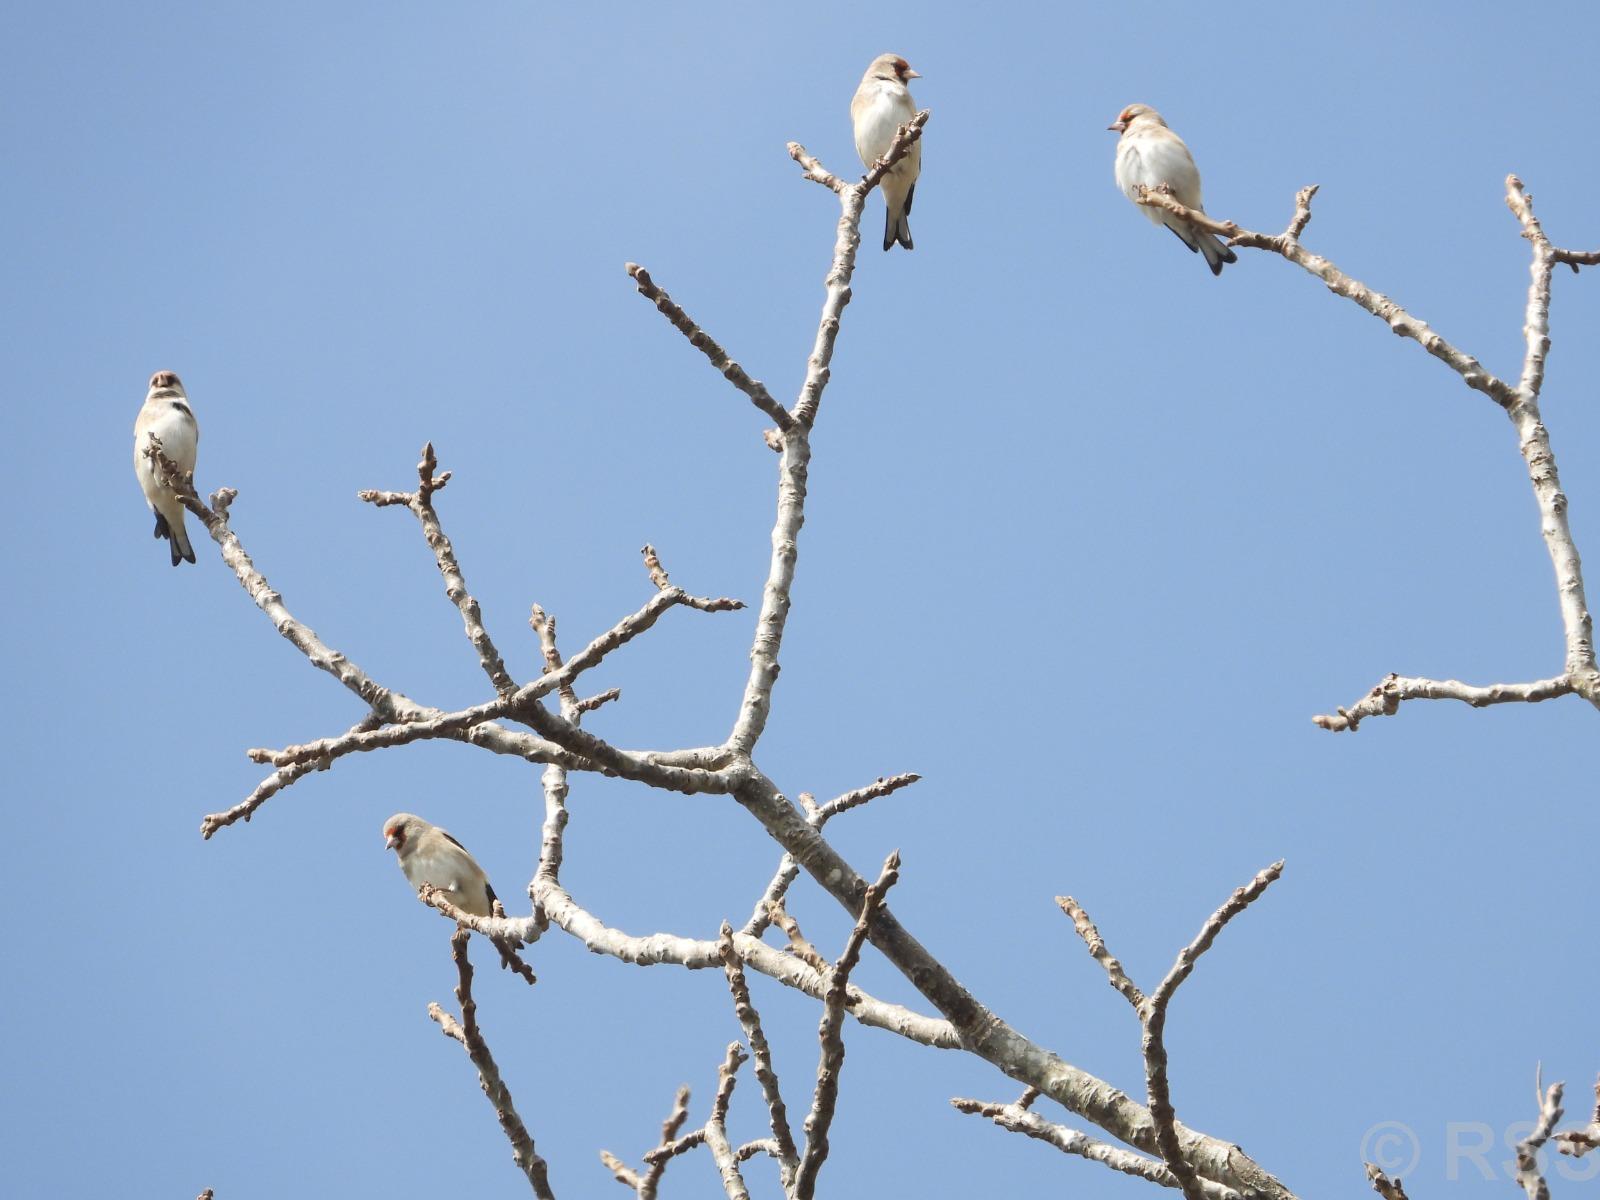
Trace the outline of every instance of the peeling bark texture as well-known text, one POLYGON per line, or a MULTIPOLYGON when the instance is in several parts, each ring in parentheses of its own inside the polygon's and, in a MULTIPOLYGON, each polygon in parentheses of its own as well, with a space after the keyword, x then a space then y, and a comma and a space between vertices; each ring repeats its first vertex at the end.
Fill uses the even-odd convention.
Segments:
MULTIPOLYGON (((205 503, 154 440, 145 453, 204 526, 250 599, 312 666, 336 679, 358 701, 346 731, 278 749, 254 747, 249 758, 272 770, 242 801, 203 818, 203 836, 245 821, 280 792, 345 758, 431 740, 449 741, 540 765, 543 814, 526 913, 473 917, 430 888, 421 897, 453 922, 460 1019, 432 1004, 429 1015, 466 1050, 534 1194, 550 1196, 548 1174, 477 1026, 467 931, 482 933, 532 982, 518 952, 553 930, 621 963, 723 972, 744 1041, 728 1046, 705 1125, 685 1133, 690 1093, 682 1087, 655 1145, 637 1167, 601 1150, 603 1169, 642 1200, 653 1200, 668 1164, 704 1147, 727 1197, 748 1195, 740 1165, 768 1156, 788 1200, 812 1197, 836 1112, 847 1019, 919 1045, 973 1055, 1025 1089, 1013 1105, 957 1099, 954 1107, 1082 1159, 1183 1192, 1187 1200, 1296 1200, 1288 1187, 1229 1140, 1188 1129, 1176 1119, 1163 1026, 1173 996, 1224 927, 1280 877, 1282 862, 1267 867, 1212 914, 1152 993, 1137 987, 1076 899, 1057 898, 1073 928, 1140 1021, 1147 1104, 1142 1104, 1008 1024, 960 980, 884 901, 900 867, 894 854, 870 884, 827 838, 830 820, 918 781, 914 772, 887 776, 819 805, 807 792, 785 794, 756 760, 772 711, 805 520, 812 446, 855 269, 861 215, 870 192, 921 137, 930 115, 924 110, 900 129, 887 154, 855 182, 834 174, 798 143, 788 147, 804 178, 829 189, 839 210, 820 314, 797 398, 786 409, 636 263, 627 268, 638 289, 716 370, 777 426, 763 435, 778 457, 770 556, 749 653, 750 666, 727 737, 720 745, 656 750, 621 748, 583 726, 582 718, 622 694, 583 679, 676 607, 716 615, 744 607, 738 599, 695 596, 673 582, 653 544, 641 549, 652 595, 568 657, 559 650, 556 618, 528 598, 543 665, 537 679, 516 680, 490 633, 432 499, 446 484, 431 443, 423 448, 416 492, 364 491, 359 498, 378 507, 402 505, 415 515, 493 697, 450 712, 420 703, 381 683, 298 620, 252 561, 230 523, 233 490, 221 488, 205 503), (571 788, 585 774, 624 779, 658 790, 663 804, 737 806, 771 838, 778 865, 741 929, 726 923, 709 939, 662 931, 638 937, 606 924, 562 883, 571 788), (797 1145, 767 1034, 749 988, 752 971, 820 1002, 812 1102, 797 1145), (807 939, 785 899, 802 871, 855 920, 842 955, 830 964, 807 939), (750 1058, 773 1135, 734 1146, 726 1131, 738 1067, 750 1058), (870 946, 916 990, 927 1012, 880 1000, 849 981, 870 946), (1097 1129, 1096 1136, 1047 1120, 1031 1107, 1047 1098, 1097 1129)), ((1407 310, 1301 246, 1316 187, 1303 188, 1283 234, 1260 234, 1186 210, 1169 195, 1147 192, 1140 197, 1240 246, 1264 250, 1306 270, 1450 367, 1468 387, 1490 397, 1511 418, 1541 514, 1541 528, 1555 572, 1566 650, 1561 674, 1534 682, 1484 685, 1390 675, 1349 708, 1316 720, 1325 729, 1354 731, 1368 717, 1394 715, 1407 700, 1454 699, 1477 707, 1581 696, 1600 709, 1600 679, 1577 549, 1540 404, 1547 352, 1553 267, 1595 266, 1600 253, 1556 248, 1545 236, 1522 184, 1512 177, 1506 198, 1533 250, 1523 368, 1516 384, 1502 380, 1407 310)), ((1534 1155, 1551 1138, 1564 1154, 1582 1155, 1600 1144, 1600 1104, 1588 1128, 1558 1132, 1560 1084, 1540 1094, 1540 1124, 1519 1151, 1519 1179, 1531 1200, 1546 1200, 1534 1155)), ((1385 1200, 1407 1200, 1400 1183, 1369 1167, 1369 1180, 1385 1200)))

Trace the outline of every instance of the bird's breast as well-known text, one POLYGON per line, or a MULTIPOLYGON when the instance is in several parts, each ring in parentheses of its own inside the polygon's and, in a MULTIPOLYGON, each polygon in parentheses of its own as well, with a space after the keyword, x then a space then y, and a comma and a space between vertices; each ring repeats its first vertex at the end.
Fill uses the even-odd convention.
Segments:
POLYGON ((908 94, 902 90, 897 94, 883 89, 871 94, 857 110, 854 131, 857 150, 864 163, 868 165, 885 154, 894 140, 900 126, 916 115, 908 94))

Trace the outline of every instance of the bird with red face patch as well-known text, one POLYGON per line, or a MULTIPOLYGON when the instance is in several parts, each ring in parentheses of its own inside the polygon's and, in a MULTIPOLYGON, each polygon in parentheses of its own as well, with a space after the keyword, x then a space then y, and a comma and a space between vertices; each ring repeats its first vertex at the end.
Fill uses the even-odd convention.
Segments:
MULTIPOLYGON (((1187 208, 1204 213, 1200 175, 1188 147, 1155 109, 1141 103, 1125 107, 1108 129, 1121 134, 1116 153, 1115 176, 1118 187, 1137 204, 1140 185, 1155 191, 1164 189, 1187 208)), ((1148 219, 1171 230, 1190 250, 1201 253, 1213 275, 1220 275, 1223 264, 1238 261, 1235 252, 1214 235, 1198 229, 1165 208, 1140 204, 1139 208, 1148 219)))
POLYGON ((384 824, 386 847, 395 851, 400 866, 409 882, 419 890, 426 884, 445 892, 456 907, 474 916, 491 917, 496 896, 483 871, 466 849, 448 832, 415 815, 399 812, 384 824))
MULTIPOLYGON (((907 87, 907 80, 921 77, 904 58, 893 54, 883 54, 872 60, 850 104, 855 144, 862 162, 868 169, 889 150, 900 127, 915 117, 917 110, 907 87)), ((887 209, 883 248, 887 252, 896 242, 908 250, 914 249, 908 221, 920 168, 922 144, 920 138, 884 177, 880 185, 887 209)))
POLYGON ((148 393, 136 419, 134 457, 136 475, 149 506, 155 516, 154 537, 168 539, 172 566, 176 566, 182 561, 195 562, 196 558, 186 530, 184 508, 176 493, 159 476, 155 464, 145 453, 152 435, 159 439, 163 451, 183 472, 191 474, 197 464, 198 426, 179 377, 171 371, 157 371, 150 379, 148 393))

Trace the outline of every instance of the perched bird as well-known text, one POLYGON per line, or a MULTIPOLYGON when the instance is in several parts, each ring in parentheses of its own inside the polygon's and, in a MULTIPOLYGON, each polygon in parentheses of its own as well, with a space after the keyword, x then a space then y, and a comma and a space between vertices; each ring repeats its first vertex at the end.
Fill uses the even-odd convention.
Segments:
POLYGON ((173 490, 162 482, 154 463, 145 453, 150 435, 157 437, 165 454, 184 472, 192 473, 195 468, 199 433, 198 426, 179 377, 171 371, 159 371, 151 376, 147 395, 135 421, 134 463, 140 486, 155 517, 154 537, 169 539, 172 566, 184 560, 194 564, 196 560, 185 526, 185 509, 173 490))
MULTIPOLYGON (((1108 129, 1121 134, 1117 148, 1115 174, 1117 186, 1137 203, 1140 184, 1153 190, 1166 188, 1175 200, 1194 211, 1203 212, 1200 175, 1188 147, 1155 109, 1139 103, 1126 106, 1108 129)), ((1237 262, 1236 253, 1213 235, 1197 229, 1168 210, 1156 206, 1140 205, 1141 211, 1153 222, 1167 226, 1190 250, 1202 253, 1213 275, 1220 275, 1223 264, 1237 262)))
MULTIPOLYGON (((906 85, 909 79, 921 77, 902 57, 885 53, 872 60, 850 104, 855 144, 864 165, 869 167, 888 152, 900 126, 910 121, 918 112, 906 85)), ((887 173, 880 184, 887 210, 883 248, 887 252, 896 241, 908 250, 914 249, 908 219, 919 173, 922 146, 920 140, 912 145, 906 155, 887 173)))
POLYGON ((401 868, 411 884, 419 889, 426 884, 447 892, 452 903, 469 914, 482 917, 491 916, 496 896, 483 871, 466 849, 448 832, 415 815, 400 812, 384 823, 386 847, 394 850, 401 868))

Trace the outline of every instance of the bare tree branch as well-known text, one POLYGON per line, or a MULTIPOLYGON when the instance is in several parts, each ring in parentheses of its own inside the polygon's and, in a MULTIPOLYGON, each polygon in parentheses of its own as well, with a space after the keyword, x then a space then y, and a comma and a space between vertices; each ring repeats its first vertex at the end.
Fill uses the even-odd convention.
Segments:
POLYGON ((1339 707, 1333 715, 1319 715, 1312 718, 1319 727, 1336 732, 1357 730, 1361 721, 1369 717, 1394 715, 1403 701, 1417 699, 1439 699, 1456 700, 1478 707, 1511 702, 1534 703, 1571 694, 1576 690, 1571 680, 1566 676, 1520 684, 1496 684, 1480 687, 1453 680, 1436 680, 1402 677, 1391 673, 1359 701, 1348 708, 1339 707))
POLYGON ((1365 1171, 1370 1184, 1384 1200, 1409 1200, 1400 1179, 1389 1177, 1374 1164, 1365 1163, 1365 1171))
MULTIPOLYGON (((691 970, 722 967, 717 941, 693 939, 662 933, 637 938, 603 924, 597 917, 580 907, 566 891, 552 881, 539 878, 534 883, 535 900, 551 923, 581 941, 588 949, 637 965, 674 964, 691 970)), ((881 1001, 852 985, 848 992, 848 1011, 862 1024, 886 1030, 914 1042, 944 1049, 960 1048, 960 1038, 950 1022, 922 1015, 896 1004, 881 1001)), ((758 939, 736 931, 733 941, 742 964, 820 1001, 825 996, 828 984, 823 974, 799 958, 767 945, 758 939)))
POLYGON ((1228 238, 1231 245, 1273 252, 1321 279, 1337 295, 1344 296, 1385 322, 1395 334, 1413 340, 1456 372, 1469 387, 1490 396, 1511 418, 1541 515, 1541 531, 1555 572, 1566 647, 1564 674, 1556 680, 1475 688, 1455 681, 1389 678, 1408 687, 1379 696, 1377 689, 1356 709, 1314 719, 1322 729, 1353 731, 1365 716, 1393 714, 1403 698, 1459 699, 1478 707, 1505 702, 1534 702, 1569 694, 1578 694, 1600 710, 1600 669, 1597 665, 1592 620, 1586 604, 1580 558, 1567 519, 1568 506, 1539 404, 1548 349, 1551 280, 1555 264, 1593 265, 1596 254, 1558 249, 1550 243, 1533 211, 1532 199, 1516 176, 1507 176, 1507 203, 1534 249, 1524 328, 1526 348, 1520 381, 1514 386, 1487 371, 1478 360, 1456 347, 1404 308, 1339 270, 1331 261, 1305 250, 1298 241, 1310 219, 1315 184, 1297 194, 1295 215, 1282 235, 1261 234, 1187 208, 1166 192, 1141 187, 1137 202, 1168 210, 1201 229, 1228 238))
POLYGON ((1537 1153, 1548 1141, 1563 1113, 1561 1103, 1564 1085, 1558 1081, 1545 1090, 1536 1071, 1536 1098, 1539 1104, 1539 1116, 1533 1130, 1516 1147, 1517 1180, 1529 1200, 1549 1200, 1549 1188, 1538 1166, 1537 1153))
POLYGON ((866 890, 859 916, 831 973, 819 1030, 821 1049, 812 1108, 804 1122, 806 1144, 795 1173, 792 1192, 796 1200, 812 1200, 819 1171, 829 1152, 828 1134, 834 1116, 842 1067, 845 1055, 842 1032, 849 977, 857 963, 873 922, 881 910, 886 894, 898 879, 899 853, 890 852, 876 882, 866 890))
POLYGON ((830 968, 815 946, 804 934, 795 918, 788 913, 781 897, 769 907, 769 918, 788 939, 790 952, 825 977, 830 968))
POLYGON ((462 1015, 459 1022, 435 1003, 430 1003, 428 1013, 446 1035, 461 1043, 478 1072, 480 1084, 512 1146, 514 1160, 527 1178, 534 1194, 544 1200, 555 1200, 548 1179, 547 1164, 536 1152, 533 1140, 515 1107, 510 1093, 501 1077, 497 1066, 476 1022, 476 1006, 471 990, 473 971, 467 952, 469 933, 459 928, 451 938, 452 954, 458 973, 456 992, 462 1015))
POLYGON ((1559 1153, 1579 1158, 1593 1150, 1600 1149, 1600 1077, 1597 1077, 1595 1088, 1595 1105, 1589 1125, 1585 1128, 1558 1132, 1554 1135, 1557 1141, 1559 1153))
MULTIPOLYGON (((950 1102, 959 1112, 986 1117, 1001 1127, 1047 1143, 1066 1153, 1100 1163, 1114 1170, 1172 1188, 1181 1187, 1175 1175, 1161 1163, 1098 1140, 1071 1128, 1050 1122, 1019 1104, 988 1103, 966 1098, 955 1098, 950 1102)), ((1239 1193, 1212 1182, 1203 1180, 1198 1183, 1205 1200, 1239 1200, 1239 1193)))
POLYGON ((789 1125, 786 1107, 759 1014, 753 1003, 734 941, 732 928, 725 920, 720 930, 719 949, 736 1012, 751 1052, 753 1067, 767 1105, 775 1152, 785 1193, 791 1189, 798 1164, 798 1154, 789 1125))
POLYGON ((500 954, 502 965, 520 976, 531 986, 537 982, 534 971, 516 952, 516 947, 537 939, 543 931, 536 918, 509 920, 498 900, 494 904, 494 914, 489 917, 478 917, 457 907, 447 892, 426 883, 418 888, 418 897, 421 902, 436 909, 460 927, 480 932, 492 943, 500 954))
POLYGON ((1138 203, 1167 209, 1199 228, 1228 239, 1230 245, 1264 250, 1275 253, 1321 279, 1329 290, 1352 301, 1387 324, 1395 334, 1413 340, 1453 369, 1469 387, 1488 395, 1505 408, 1512 403, 1512 387, 1486 370, 1475 358, 1456 347, 1393 300, 1345 274, 1328 259, 1305 250, 1299 243, 1299 236, 1311 219, 1310 203, 1319 186, 1313 184, 1296 194, 1296 213, 1283 235, 1270 235, 1247 230, 1230 221, 1219 221, 1185 207, 1169 194, 1145 188, 1137 198, 1138 203))
POLYGON ((311 630, 292 616, 279 595, 259 572, 229 525, 230 507, 238 492, 225 487, 212 494, 210 507, 200 501, 192 482, 161 449, 158 439, 151 437, 145 450, 160 478, 204 525, 221 550, 222 557, 256 606, 270 619, 279 633, 293 644, 313 666, 328 673, 363 701, 363 705, 387 721, 405 721, 422 715, 424 710, 404 695, 380 685, 343 654, 328 647, 311 630))
POLYGON ((602 1162, 616 1178, 634 1191, 639 1200, 654 1200, 661 1177, 672 1158, 704 1143, 706 1131, 702 1128, 685 1138, 678 1138, 678 1132, 688 1117, 689 1088, 685 1085, 678 1089, 673 1107, 663 1124, 658 1146, 644 1155, 646 1170, 642 1176, 606 1150, 599 1152, 602 1162))
POLYGON ((734 1086, 737 1069, 746 1057, 740 1043, 734 1042, 729 1044, 725 1059, 718 1072, 718 1086, 711 1112, 704 1129, 705 1142, 712 1155, 722 1179, 724 1191, 729 1200, 749 1200, 749 1193, 743 1181, 738 1162, 726 1134, 725 1121, 734 1086))
POLYGON ((788 430, 795 420, 772 396, 760 381, 752 379, 737 362, 731 359, 719 344, 700 328, 672 298, 655 284, 646 269, 635 263, 628 263, 625 268, 636 284, 639 293, 649 299, 664 316, 689 340, 690 344, 701 351, 718 371, 739 390, 748 396, 755 406, 774 420, 780 430, 788 430))
MULTIPOLYGON (((889 166, 903 158, 920 135, 929 114, 925 109, 900 131, 885 158, 860 184, 834 188, 842 201, 832 264, 826 279, 826 294, 822 314, 800 395, 791 413, 796 424, 782 436, 778 512, 771 539, 772 557, 751 653, 751 670, 738 715, 726 744, 737 757, 749 757, 764 730, 779 669, 778 658, 789 608, 797 551, 797 538, 803 522, 810 448, 809 438, 830 373, 831 360, 843 310, 850 297, 850 284, 860 239, 858 225, 867 196, 889 166)), ((790 143, 790 154, 801 163, 814 162, 798 144, 790 143)))
MULTIPOLYGON (((1566 672, 1576 692, 1600 710, 1600 669, 1597 665, 1592 620, 1586 604, 1581 563, 1567 518, 1568 502, 1561 485, 1548 433, 1538 407, 1549 343, 1550 289, 1557 254, 1534 214, 1531 196, 1514 174, 1507 177, 1507 203, 1534 249, 1524 329, 1526 349, 1522 375, 1510 413, 1540 510, 1542 534, 1555 571, 1566 642, 1566 672)), ((1577 264, 1570 255, 1567 260, 1576 272, 1577 264)))
POLYGON ((1191 974, 1199 957, 1208 950, 1222 929, 1266 890, 1281 875, 1284 864, 1282 859, 1257 874, 1249 884, 1235 890, 1231 897, 1206 921, 1197 937, 1184 949, 1158 987, 1139 1010, 1144 1029, 1142 1049, 1145 1061, 1149 1111, 1155 1126, 1155 1140, 1165 1163, 1179 1182, 1187 1200, 1199 1200, 1203 1196, 1194 1166, 1186 1159, 1170 1094, 1167 1056, 1164 1044, 1164 1028, 1168 1006, 1179 985, 1191 974))
POLYGON ((1118 959, 1110 953, 1098 930, 1084 909, 1071 896, 1057 896, 1056 902, 1073 923, 1076 931, 1084 941, 1091 955, 1106 971, 1111 985, 1128 1000, 1136 1012, 1141 1012, 1145 1004, 1145 996, 1127 975, 1118 959))
MULTIPOLYGON (((834 816, 896 791, 920 780, 920 775, 912 772, 879 779, 870 785, 847 792, 821 806, 816 806, 807 793, 800 793, 800 798, 807 811, 808 820, 819 830, 834 816)), ((758 938, 770 924, 773 911, 781 911, 781 904, 788 889, 799 873, 799 865, 787 852, 781 858, 773 877, 757 902, 742 932, 758 938)))
POLYGON ((418 465, 419 487, 415 493, 386 492, 370 489, 359 491, 358 498, 378 506, 404 505, 417 517, 445 584, 447 596, 460 612, 467 637, 477 652, 480 663, 497 694, 504 697, 516 692, 516 685, 508 673, 503 659, 484 626, 479 603, 469 592, 449 538, 444 533, 432 500, 433 494, 444 488, 450 477, 448 470, 436 476, 437 460, 432 441, 425 444, 418 465))

